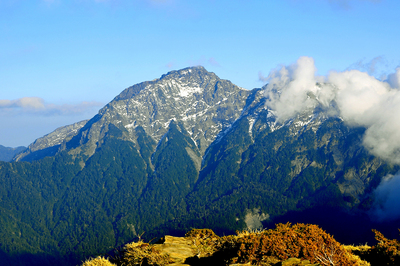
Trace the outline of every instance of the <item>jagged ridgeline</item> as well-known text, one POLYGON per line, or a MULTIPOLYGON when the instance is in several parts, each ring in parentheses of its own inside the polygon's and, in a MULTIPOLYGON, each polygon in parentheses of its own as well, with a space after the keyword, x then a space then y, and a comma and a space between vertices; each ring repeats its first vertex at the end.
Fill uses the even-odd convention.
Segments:
MULTIPOLYGON (((279 123, 273 110, 267 108, 263 89, 245 90, 207 71, 201 66, 170 72, 158 79, 129 87, 103 108, 92 119, 61 128, 37 140, 10 163, 0 162, 0 254, 2 265, 75 265, 86 257, 104 253, 132 240, 139 235, 148 240, 168 234, 181 235, 193 228, 210 228, 220 235, 244 229, 255 229, 285 220, 317 223, 339 235, 338 240, 346 242, 339 234, 346 235, 346 228, 356 234, 364 229, 370 232, 369 223, 364 216, 351 216, 350 212, 360 212, 371 207, 371 193, 385 175, 399 170, 369 154, 361 144, 365 129, 348 127, 339 117, 330 116, 318 108, 306 110, 292 119, 279 123), (363 226, 341 226, 350 219, 354 223, 362 221, 363 226)), ((365 241, 365 235, 358 240, 365 241)))

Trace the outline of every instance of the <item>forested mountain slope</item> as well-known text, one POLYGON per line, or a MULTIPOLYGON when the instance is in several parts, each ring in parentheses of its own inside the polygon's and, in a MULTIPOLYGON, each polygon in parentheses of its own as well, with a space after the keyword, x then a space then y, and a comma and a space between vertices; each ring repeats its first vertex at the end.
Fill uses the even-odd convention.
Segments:
POLYGON ((12 160, 15 155, 21 152, 27 148, 22 146, 16 148, 6 147, 2 145, 0 145, 0 161, 7 161, 7 162, 12 160))

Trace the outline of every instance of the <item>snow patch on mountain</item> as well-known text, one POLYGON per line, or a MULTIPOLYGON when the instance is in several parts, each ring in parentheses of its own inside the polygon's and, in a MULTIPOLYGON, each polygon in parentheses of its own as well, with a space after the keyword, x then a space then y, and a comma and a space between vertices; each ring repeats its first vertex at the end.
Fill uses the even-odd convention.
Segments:
POLYGON ((248 116, 249 124, 249 129, 248 131, 251 138, 252 142, 254 142, 252 131, 253 126, 256 120, 255 118, 249 117, 248 116))
POLYGON ((171 86, 175 87, 178 91, 177 95, 178 95, 181 97, 187 97, 191 96, 195 93, 200 93, 204 90, 202 88, 198 87, 192 87, 187 85, 189 84, 182 84, 181 82, 173 80, 170 81, 171 86))

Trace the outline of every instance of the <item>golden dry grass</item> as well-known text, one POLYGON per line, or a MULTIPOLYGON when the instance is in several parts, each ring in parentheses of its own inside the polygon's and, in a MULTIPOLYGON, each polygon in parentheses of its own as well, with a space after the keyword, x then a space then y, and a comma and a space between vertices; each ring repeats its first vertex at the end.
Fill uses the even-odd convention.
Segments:
POLYGON ((358 263, 358 265, 363 266, 371 266, 371 264, 370 263, 366 261, 361 259, 359 256, 359 254, 363 254, 367 252, 371 249, 371 247, 367 245, 360 245, 356 246, 352 245, 342 245, 347 252, 347 255, 358 263))
POLYGON ((142 242, 143 241, 138 241, 125 245, 121 252, 121 265, 149 265, 160 266, 167 265, 172 262, 168 254, 164 254, 159 251, 161 250, 156 249, 154 245, 142 242))
POLYGON ((107 259, 101 256, 91 259, 88 260, 83 263, 82 266, 116 266, 116 265, 112 263, 107 259))

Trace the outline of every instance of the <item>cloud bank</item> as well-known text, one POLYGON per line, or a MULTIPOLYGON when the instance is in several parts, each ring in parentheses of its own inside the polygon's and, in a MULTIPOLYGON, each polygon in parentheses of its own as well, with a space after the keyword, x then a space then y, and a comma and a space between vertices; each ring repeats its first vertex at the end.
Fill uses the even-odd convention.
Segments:
POLYGON ((333 71, 325 77, 315 75, 316 69, 313 58, 308 57, 301 57, 293 64, 272 70, 267 78, 269 82, 265 89, 268 97, 267 106, 275 111, 279 121, 283 122, 308 108, 314 108, 318 105, 339 115, 349 126, 359 126, 367 128, 363 141, 364 146, 373 154, 392 163, 400 164, 400 127, 400 120, 398 116, 400 112, 400 68, 388 76, 387 80, 381 81, 372 76, 358 70, 350 70, 342 72, 333 71))
POLYGON ((59 127, 67 125, 90 118, 105 104, 97 102, 82 102, 74 104, 61 104, 47 103, 44 99, 37 97, 24 97, 14 100, 0 99, 0 124, 3 125, 2 130, 0 130, 0 144, 8 147, 27 146, 36 139, 45 135, 59 127))
POLYGON ((61 105, 50 103, 46 103, 43 98, 35 97, 24 97, 18 99, 12 100, 4 99, 0 99, 0 115, 12 115, 23 114, 40 115, 51 116, 56 115, 60 116, 69 115, 77 115, 85 113, 94 109, 99 108, 105 104, 97 102, 83 102, 76 104, 61 104, 61 105))
POLYGON ((26 97, 15 100, 0 100, 0 108, 18 108, 34 110, 38 110, 45 109, 44 100, 40 98, 36 97, 26 97))

